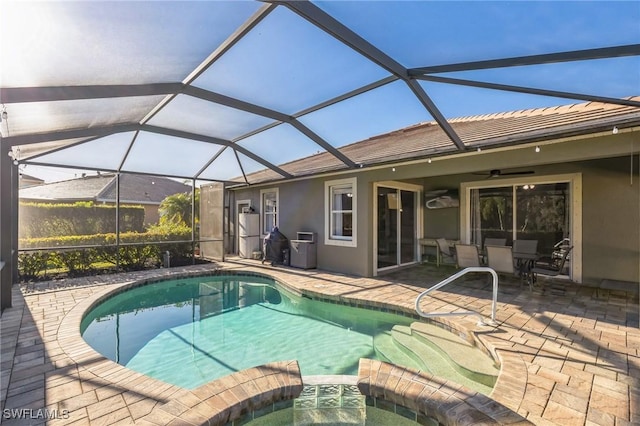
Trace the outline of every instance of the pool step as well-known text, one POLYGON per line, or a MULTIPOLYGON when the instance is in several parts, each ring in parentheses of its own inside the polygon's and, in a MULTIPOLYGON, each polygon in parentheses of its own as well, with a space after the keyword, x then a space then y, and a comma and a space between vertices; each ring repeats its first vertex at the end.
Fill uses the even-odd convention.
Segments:
POLYGON ((428 373, 445 377, 456 377, 456 372, 444 357, 443 354, 413 336, 411 328, 407 326, 397 326, 393 327, 391 334, 396 345, 406 354, 416 361, 420 366, 420 370, 428 373))
MULTIPOLYGON (((497 378, 498 370, 494 368, 495 375, 489 375, 472 370, 474 364, 478 358, 479 353, 467 353, 473 360, 467 363, 466 368, 462 368, 450 358, 451 354, 446 351, 451 351, 455 346, 446 344, 446 340, 455 341, 461 338, 451 333, 447 335, 441 335, 436 332, 426 333, 429 331, 418 326, 419 332, 408 326, 394 326, 391 332, 394 341, 397 346, 414 359, 418 359, 423 366, 419 369, 441 377, 447 377, 456 382, 487 395, 491 392, 497 378), (428 341, 425 337, 427 333, 434 339, 428 341)), ((480 365, 484 360, 477 361, 480 365)), ((470 347, 476 352, 476 348, 470 347)))
POLYGON ((417 361, 398 345, 393 337, 391 331, 385 331, 376 335, 373 340, 374 348, 379 359, 387 362, 421 370, 425 369, 424 365, 421 361, 417 361))
POLYGON ((458 373, 475 381, 492 387, 496 382, 499 370, 492 359, 486 354, 466 340, 447 330, 432 324, 421 322, 415 322, 410 325, 411 331, 411 335, 421 342, 431 346, 436 350, 442 353, 458 373))

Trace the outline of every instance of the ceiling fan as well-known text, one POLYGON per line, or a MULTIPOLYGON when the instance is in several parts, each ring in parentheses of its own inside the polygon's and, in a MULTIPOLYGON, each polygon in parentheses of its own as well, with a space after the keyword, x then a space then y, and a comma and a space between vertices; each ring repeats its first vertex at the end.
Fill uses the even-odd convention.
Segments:
POLYGON ((531 170, 522 171, 504 172, 502 170, 498 169, 494 169, 487 172, 481 173, 475 173, 473 174, 486 176, 489 178, 495 178, 505 176, 519 175, 523 175, 534 174, 535 172, 531 170))

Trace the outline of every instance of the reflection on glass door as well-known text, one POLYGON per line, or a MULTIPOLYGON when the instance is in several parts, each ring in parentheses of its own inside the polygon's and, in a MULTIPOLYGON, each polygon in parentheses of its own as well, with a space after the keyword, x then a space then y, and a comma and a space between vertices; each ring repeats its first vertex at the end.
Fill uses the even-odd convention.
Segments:
POLYGON ((417 192, 383 187, 377 187, 377 268, 380 269, 413 262, 416 260, 416 230, 417 192))
POLYGON ((471 243, 482 247, 483 243, 486 238, 505 238, 510 246, 513 232, 513 188, 510 186, 508 187, 484 188, 471 190, 471 243))
POLYGON ((470 189, 470 219, 471 243, 482 247, 486 238, 505 238, 508 245, 512 245, 514 239, 538 240, 537 250, 542 255, 551 255, 554 250, 554 246, 565 239, 570 239, 570 185, 567 181, 560 183, 528 184, 511 185, 502 187, 470 189))
POLYGON ((557 183, 555 184, 528 184, 516 186, 515 190, 516 208, 516 239, 529 239, 538 241, 538 252, 544 254, 553 253, 554 245, 569 237, 570 222, 569 207, 569 183, 557 183))

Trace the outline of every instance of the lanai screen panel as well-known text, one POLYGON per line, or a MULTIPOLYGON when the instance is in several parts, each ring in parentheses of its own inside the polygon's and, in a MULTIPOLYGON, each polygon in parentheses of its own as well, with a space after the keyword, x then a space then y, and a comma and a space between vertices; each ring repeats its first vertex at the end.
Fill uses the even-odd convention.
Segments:
POLYGON ((56 132, 73 129, 88 129, 130 123, 136 123, 143 119, 148 112, 163 99, 163 96, 150 96, 142 97, 135 97, 68 100, 11 104, 8 110, 9 136, 18 136, 28 134, 39 134, 51 132, 54 137, 56 132))
POLYGON ((404 82, 400 81, 395 81, 323 109, 311 113, 300 118, 302 122, 312 128, 317 129, 318 133, 334 146, 339 147, 350 144, 354 141, 359 141, 418 123, 433 120, 431 116, 421 104, 404 82))
POLYGON ((195 86, 220 93, 287 114, 293 114, 387 76, 387 72, 296 15, 284 7, 278 7, 261 21, 254 29, 235 45, 194 82, 195 86))
POLYGON ((135 136, 135 132, 128 132, 124 133, 118 133, 94 140, 75 144, 70 147, 52 152, 34 159, 35 161, 63 166, 78 167, 96 170, 103 170, 118 171, 125 157, 127 152, 134 140, 135 136))
POLYGON ((638 20, 639 12, 637 2, 621 1, 557 1, 553 2, 525 1, 512 2, 467 0, 446 2, 412 1, 407 2, 387 1, 376 1, 366 2, 366 8, 359 2, 316 1, 315 4, 406 67, 411 68, 477 61, 638 43, 638 20))
POLYGON ((305 157, 318 154, 326 151, 320 146, 288 124, 281 124, 274 127, 241 140, 236 143, 268 161, 274 164, 281 165, 286 171, 288 162, 305 157))
POLYGON ((265 117, 190 96, 178 95, 152 118, 148 122, 148 124, 162 126, 167 128, 181 130, 207 136, 231 140, 270 123, 274 121, 265 117))
POLYGON ((7 1, 2 4, 3 12, 0 19, 3 40, 1 51, 3 87, 68 86, 106 84, 137 84, 181 81, 195 68, 241 24, 261 6, 256 2, 219 2, 215 1, 195 2, 170 1, 122 2, 105 1, 101 2, 49 1, 45 2, 7 1))
POLYGON ((224 147, 213 143, 202 142, 148 132, 141 132, 137 138, 126 159, 122 168, 125 171, 134 171, 178 177, 183 176, 194 176, 206 163, 214 155, 224 147))

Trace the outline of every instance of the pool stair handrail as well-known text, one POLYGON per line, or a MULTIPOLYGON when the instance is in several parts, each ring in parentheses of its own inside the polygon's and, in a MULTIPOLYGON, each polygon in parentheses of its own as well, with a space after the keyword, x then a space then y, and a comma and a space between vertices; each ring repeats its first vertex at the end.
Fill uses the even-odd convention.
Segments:
POLYGON ((477 266, 472 267, 468 267, 447 278, 435 285, 422 292, 415 300, 415 309, 419 316, 426 318, 440 317, 473 315, 479 317, 478 325, 489 325, 494 326, 498 324, 495 322, 498 288, 498 276, 495 270, 489 267, 477 266), (473 311, 447 312, 433 312, 425 313, 420 307, 420 302, 423 297, 426 296, 432 292, 439 289, 470 272, 486 272, 491 274, 493 279, 493 285, 492 308, 491 319, 487 322, 479 312, 473 311))

